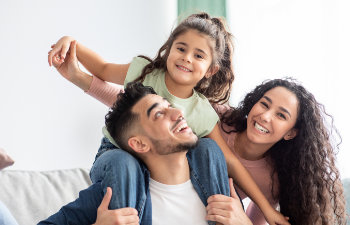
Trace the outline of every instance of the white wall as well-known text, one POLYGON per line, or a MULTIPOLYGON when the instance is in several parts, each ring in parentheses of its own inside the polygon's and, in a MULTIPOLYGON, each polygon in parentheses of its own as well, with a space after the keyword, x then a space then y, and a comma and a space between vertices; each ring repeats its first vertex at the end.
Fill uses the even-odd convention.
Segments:
MULTIPOLYGON (((96 101, 62 78, 53 68, 49 68, 47 62, 47 54, 50 45, 63 35, 71 35, 101 55, 108 61, 124 63, 130 61, 133 56, 140 54, 153 56, 167 37, 175 21, 176 13, 176 0, 134 0, 130 1, 114 0, 93 1, 43 0, 9 0, 0 2, 0 145, 17 161, 11 169, 27 169, 40 170, 79 167, 90 168, 102 136, 101 132, 107 107, 96 101)), ((336 124, 343 138, 339 156, 339 165, 343 177, 350 177, 350 168, 346 169, 349 159, 350 135, 347 127, 348 94, 347 89, 349 78, 350 27, 349 4, 347 0, 296 0, 292 1, 270 0, 228 0, 231 30, 235 36, 235 64, 236 80, 234 84, 232 103, 236 104, 246 92, 265 79, 292 76, 297 78, 314 93, 317 99, 325 105, 328 112, 334 116, 336 124)))
POLYGON ((349 109, 350 109, 348 100, 350 96, 349 92, 350 58, 350 2, 346 0, 295 0, 291 1, 271 0, 232 0, 228 0, 229 17, 228 21, 235 38, 235 69, 236 75, 231 102, 234 106, 241 100, 245 93, 266 79, 279 78, 287 76, 293 76, 303 83, 305 87, 313 93, 318 101, 324 104, 327 112, 333 115, 335 123, 343 139, 338 156, 338 164, 342 177, 350 177, 350 167, 349 163, 350 153, 349 109))
POLYGON ((71 35, 103 56, 106 60, 123 63, 131 61, 132 57, 142 53, 153 57, 158 49, 168 36, 176 18, 176 0, 134 0, 130 1, 120 0, 103 0, 99 1, 87 0, 74 1, 62 0, 9 0, 0 2, 0 144, 17 162, 10 169, 22 169, 41 170, 80 167, 90 168, 96 154, 102 134, 101 132, 107 107, 88 96, 60 76, 53 68, 49 68, 47 61, 47 53, 51 44, 56 42, 62 35, 71 35))

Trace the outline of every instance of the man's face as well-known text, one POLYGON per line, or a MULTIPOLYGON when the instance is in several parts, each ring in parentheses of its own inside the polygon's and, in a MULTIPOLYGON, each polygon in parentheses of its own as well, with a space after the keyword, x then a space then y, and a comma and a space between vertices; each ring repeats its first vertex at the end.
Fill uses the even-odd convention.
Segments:
POLYGON ((140 119, 140 123, 144 132, 144 135, 151 140, 153 146, 152 147, 158 154, 163 155, 170 154, 176 152, 186 151, 190 148, 194 147, 197 143, 198 139, 186 122, 181 111, 172 107, 168 101, 160 96, 151 94, 144 97, 133 107, 132 111, 138 114, 140 119))

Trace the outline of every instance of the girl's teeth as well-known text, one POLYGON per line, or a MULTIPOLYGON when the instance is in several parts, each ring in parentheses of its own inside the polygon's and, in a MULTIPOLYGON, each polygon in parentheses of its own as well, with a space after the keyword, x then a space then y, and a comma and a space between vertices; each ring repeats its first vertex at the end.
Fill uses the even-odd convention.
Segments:
POLYGON ((270 132, 269 131, 263 127, 261 126, 256 122, 255 123, 255 128, 256 128, 260 131, 266 133, 270 132))
POLYGON ((180 66, 178 66, 179 68, 185 71, 190 72, 190 70, 184 67, 180 66))

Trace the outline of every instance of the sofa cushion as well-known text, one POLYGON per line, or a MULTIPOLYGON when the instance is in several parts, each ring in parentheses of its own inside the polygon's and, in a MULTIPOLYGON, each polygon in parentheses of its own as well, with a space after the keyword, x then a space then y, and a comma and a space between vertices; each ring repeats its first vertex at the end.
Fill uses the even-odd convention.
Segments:
POLYGON ((20 225, 24 224, 28 225, 35 224, 55 213, 64 205, 76 199, 80 190, 87 188, 91 183, 87 169, 66 169, 68 170, 45 171, 24 171, 4 170, 0 171, 0 199, 7 207, 20 225))

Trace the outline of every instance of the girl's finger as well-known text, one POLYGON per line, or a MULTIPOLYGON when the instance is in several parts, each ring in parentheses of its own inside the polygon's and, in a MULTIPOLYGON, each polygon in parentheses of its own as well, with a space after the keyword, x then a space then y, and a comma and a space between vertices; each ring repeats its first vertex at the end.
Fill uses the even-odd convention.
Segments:
POLYGON ((56 53, 60 51, 59 50, 55 48, 51 50, 48 55, 48 62, 50 66, 52 66, 52 62, 54 56, 55 58, 56 53))
POLYGON ((69 49, 71 43, 67 44, 63 44, 62 49, 60 55, 63 60, 64 60, 69 49))

